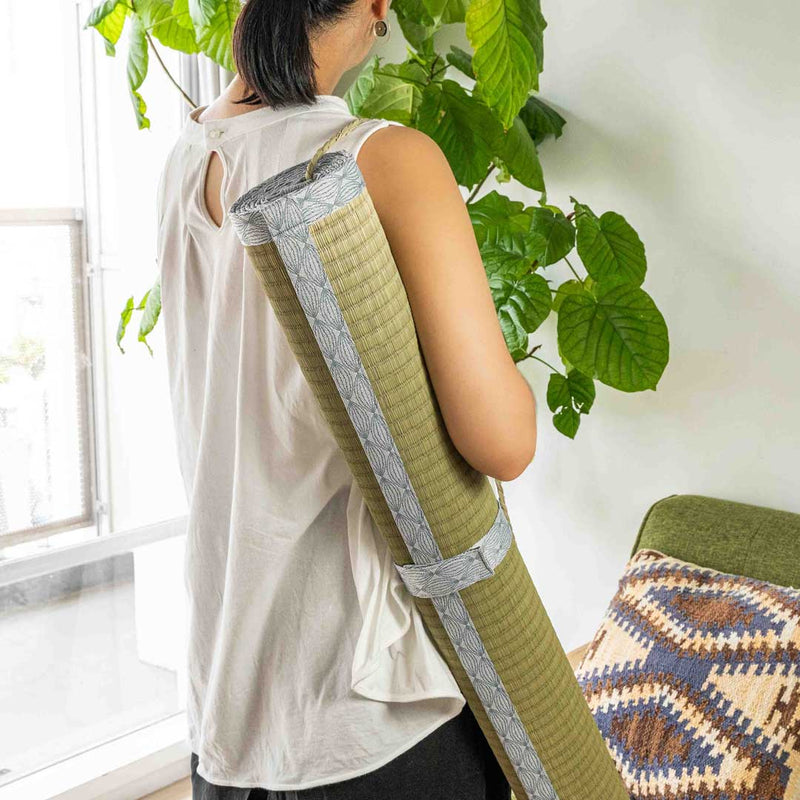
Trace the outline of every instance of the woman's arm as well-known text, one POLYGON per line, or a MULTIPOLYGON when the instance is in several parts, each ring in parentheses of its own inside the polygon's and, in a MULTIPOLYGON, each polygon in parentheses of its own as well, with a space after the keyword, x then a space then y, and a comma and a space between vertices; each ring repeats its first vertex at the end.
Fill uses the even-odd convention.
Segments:
POLYGON ((469 215, 450 166, 439 147, 430 137, 410 127, 390 126, 370 134, 356 157, 406 288, 423 353, 448 432, 460 453, 478 471, 501 480, 511 480, 520 475, 532 460, 536 445, 536 407, 534 395, 509 354, 498 320, 469 215))

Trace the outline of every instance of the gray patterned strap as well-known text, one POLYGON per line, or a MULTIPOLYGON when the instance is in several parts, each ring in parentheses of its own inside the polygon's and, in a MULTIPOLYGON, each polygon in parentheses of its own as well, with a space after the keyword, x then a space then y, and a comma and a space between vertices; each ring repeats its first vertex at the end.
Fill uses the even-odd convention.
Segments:
POLYGON ((426 564, 418 563, 403 565, 394 564, 402 580, 412 595, 426 598, 439 597, 456 592, 478 581, 491 577, 510 547, 513 536, 511 528, 500 507, 492 527, 478 542, 467 550, 445 559, 426 564))

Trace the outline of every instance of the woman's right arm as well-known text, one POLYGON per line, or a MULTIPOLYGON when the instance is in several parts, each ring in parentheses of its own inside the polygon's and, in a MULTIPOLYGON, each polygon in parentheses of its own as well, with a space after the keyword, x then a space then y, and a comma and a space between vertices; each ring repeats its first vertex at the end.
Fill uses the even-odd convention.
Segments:
POLYGON ((426 363, 447 430, 456 448, 477 471, 508 482, 522 473, 534 457, 536 442, 536 405, 534 395, 515 364, 504 341, 469 215, 451 168, 438 145, 426 135, 409 127, 387 126, 368 136, 356 157, 405 286, 426 363))

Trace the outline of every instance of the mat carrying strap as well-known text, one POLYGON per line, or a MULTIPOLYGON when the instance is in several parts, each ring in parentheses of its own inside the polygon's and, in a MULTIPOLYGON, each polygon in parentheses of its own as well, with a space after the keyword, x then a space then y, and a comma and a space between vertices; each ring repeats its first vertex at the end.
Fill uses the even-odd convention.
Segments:
MULTIPOLYGON (((404 565, 394 564, 411 595, 424 598, 442 597, 465 588, 473 583, 493 576, 496 567, 502 560, 510 546, 513 536, 502 484, 499 479, 494 478, 498 494, 498 500, 504 519, 499 512, 495 522, 483 537, 467 550, 445 559, 441 558, 425 563, 415 563, 404 565)), ((320 159, 332 146, 358 127, 373 118, 357 117, 330 137, 318 148, 309 161, 305 173, 305 181, 313 180, 314 171, 320 159)))

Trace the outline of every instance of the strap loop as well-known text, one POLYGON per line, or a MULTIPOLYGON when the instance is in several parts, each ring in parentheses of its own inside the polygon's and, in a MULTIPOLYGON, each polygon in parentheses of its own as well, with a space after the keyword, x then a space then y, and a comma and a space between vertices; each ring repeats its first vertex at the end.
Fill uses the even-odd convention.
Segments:
POLYGON ((312 178, 314 170, 319 160, 329 148, 357 127, 371 118, 365 117, 357 117, 334 134, 324 143, 318 149, 309 161, 305 173, 305 180, 309 182, 312 178))
POLYGON ((444 596, 459 591, 476 582, 491 577, 510 547, 513 537, 512 529, 499 503, 498 510, 494 523, 487 533, 476 543, 466 550, 451 557, 430 563, 413 563, 405 565, 394 564, 411 595, 428 598, 444 596))

